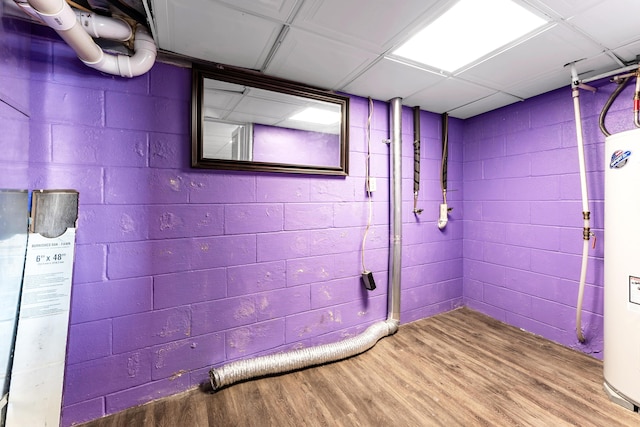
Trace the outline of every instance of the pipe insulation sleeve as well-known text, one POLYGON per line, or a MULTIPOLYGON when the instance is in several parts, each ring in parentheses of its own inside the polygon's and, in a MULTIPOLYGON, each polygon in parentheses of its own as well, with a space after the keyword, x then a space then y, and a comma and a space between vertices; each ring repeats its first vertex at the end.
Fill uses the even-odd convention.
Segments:
POLYGON ((574 113, 576 124, 576 133, 578 140, 577 144, 580 176, 580 184, 582 199, 582 212, 589 212, 588 203, 588 195, 586 177, 586 171, 584 153, 583 132, 581 122, 581 116, 579 100, 579 89, 575 87, 573 96, 574 106, 574 113))
POLYGON ((210 381, 214 391, 232 384, 257 377, 278 374, 340 360, 362 353, 371 348, 381 339, 396 332, 398 328, 398 322, 389 320, 376 323, 368 327, 363 333, 339 342, 327 344, 289 352, 263 356, 245 360, 235 361, 218 368, 214 368, 209 371, 210 381))
POLYGON ((584 343, 585 339, 584 335, 582 331, 582 309, 586 277, 588 261, 589 240, 584 240, 583 243, 582 257, 580 277, 580 284, 578 294, 576 312, 576 335, 579 342, 584 343))
MULTIPOLYGON (((588 260, 588 248, 590 237, 590 216, 588 207, 589 203, 586 178, 586 170, 584 156, 584 146, 579 97, 579 91, 577 77, 574 77, 572 81, 572 94, 574 109, 578 154, 583 217, 584 224, 583 233, 583 247, 578 295, 576 309, 576 336, 579 342, 584 343, 585 339, 582 329, 582 307, 588 260)), ((575 76, 575 67, 572 71, 573 76, 575 76)))

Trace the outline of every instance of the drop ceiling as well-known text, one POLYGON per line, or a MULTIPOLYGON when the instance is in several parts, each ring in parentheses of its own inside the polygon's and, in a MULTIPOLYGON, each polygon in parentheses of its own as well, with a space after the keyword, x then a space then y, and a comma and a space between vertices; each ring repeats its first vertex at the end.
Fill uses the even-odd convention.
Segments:
POLYGON ((497 50, 464 68, 451 73, 407 63, 394 57, 391 52, 410 37, 453 5, 456 0, 405 0, 401 2, 386 0, 149 0, 154 35, 161 50, 203 60, 260 70, 266 74, 289 79, 326 89, 385 100, 401 96, 404 105, 415 106, 437 113, 447 112, 454 117, 466 118, 570 84, 570 71, 564 64, 576 61, 577 70, 584 79, 635 62, 640 52, 640 0, 515 0, 549 21, 547 25, 517 42, 497 50))

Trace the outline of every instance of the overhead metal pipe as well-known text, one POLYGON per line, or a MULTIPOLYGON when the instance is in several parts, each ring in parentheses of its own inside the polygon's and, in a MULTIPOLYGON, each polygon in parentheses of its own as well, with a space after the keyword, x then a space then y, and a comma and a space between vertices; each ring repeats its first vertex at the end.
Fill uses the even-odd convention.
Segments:
POLYGON ((390 245, 387 319, 369 326, 362 334, 342 341, 278 354, 262 356, 245 360, 235 361, 209 371, 210 382, 214 391, 237 382, 268 375, 278 374, 344 359, 361 353, 371 348, 382 338, 397 332, 400 319, 400 290, 402 215, 402 200, 401 185, 402 181, 401 158, 401 114, 402 106, 400 98, 391 99, 390 122, 391 132, 390 145, 390 245))

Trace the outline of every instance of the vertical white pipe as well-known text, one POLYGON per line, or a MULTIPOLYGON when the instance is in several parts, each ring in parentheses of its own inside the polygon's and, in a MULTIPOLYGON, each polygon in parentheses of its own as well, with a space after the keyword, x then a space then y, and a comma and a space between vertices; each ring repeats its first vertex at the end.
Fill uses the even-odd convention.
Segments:
POLYGON ((401 270, 402 244, 402 170, 401 166, 402 160, 401 148, 402 138, 402 98, 393 98, 391 102, 390 117, 390 132, 391 136, 390 147, 390 238, 389 271, 388 314, 388 319, 399 322, 400 318, 400 292, 401 270))
POLYGON ((581 269, 579 287, 576 310, 576 334, 579 342, 584 343, 585 339, 582 330, 582 309, 584 290, 588 260, 588 247, 591 235, 590 226, 590 214, 588 206, 588 197, 586 177, 586 170, 584 156, 584 146, 579 97, 579 82, 575 66, 572 66, 572 94, 573 100, 579 162, 580 182, 582 199, 583 225, 583 245, 581 269))

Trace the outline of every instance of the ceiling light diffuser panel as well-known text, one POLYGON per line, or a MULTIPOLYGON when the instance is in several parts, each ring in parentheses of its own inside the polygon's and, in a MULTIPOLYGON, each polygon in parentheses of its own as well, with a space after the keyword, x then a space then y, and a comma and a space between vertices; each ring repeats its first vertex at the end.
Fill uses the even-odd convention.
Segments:
POLYGON ((391 53, 394 55, 447 72, 453 72, 480 59, 502 47, 509 45, 535 30, 547 24, 547 20, 510 0, 460 0, 418 33, 391 53))

